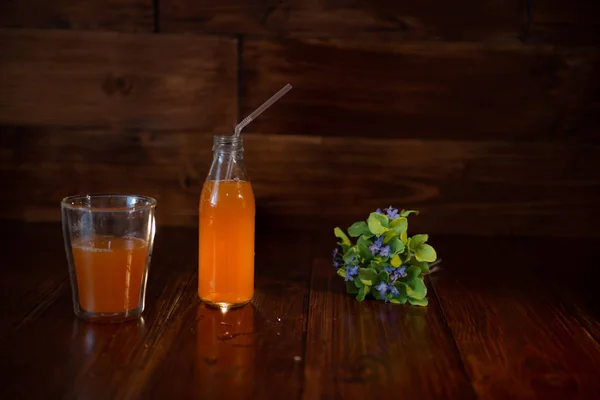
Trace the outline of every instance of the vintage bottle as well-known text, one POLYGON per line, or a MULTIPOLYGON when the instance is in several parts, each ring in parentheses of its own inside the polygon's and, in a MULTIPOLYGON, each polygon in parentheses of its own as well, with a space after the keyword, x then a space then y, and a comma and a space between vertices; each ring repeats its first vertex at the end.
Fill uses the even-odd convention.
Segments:
POLYGON ((255 203, 252 187, 247 175, 243 160, 242 135, 215 136, 213 148, 214 154, 211 167, 202 189, 199 205, 199 249, 198 294, 201 300, 209 304, 223 308, 234 307, 244 305, 252 299, 254 292, 255 203))

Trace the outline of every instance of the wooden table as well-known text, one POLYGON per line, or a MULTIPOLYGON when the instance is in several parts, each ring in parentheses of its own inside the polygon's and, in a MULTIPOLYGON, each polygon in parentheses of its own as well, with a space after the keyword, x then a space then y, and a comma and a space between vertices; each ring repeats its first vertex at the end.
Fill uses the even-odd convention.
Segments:
POLYGON ((159 228, 149 279, 144 319, 111 326, 81 322, 74 317, 60 226, 56 224, 1 223, 2 238, 0 348, 2 353, 0 399, 29 398, 219 398, 334 399, 525 398, 600 398, 600 328, 597 297, 598 285, 584 266, 592 266, 598 242, 579 240, 453 237, 431 237, 443 261, 441 270, 428 279, 430 306, 419 308, 368 301, 360 303, 343 293, 343 281, 336 276, 330 262, 330 250, 336 241, 331 232, 258 230, 256 254, 256 295, 251 305, 224 314, 197 303, 197 230, 159 228))

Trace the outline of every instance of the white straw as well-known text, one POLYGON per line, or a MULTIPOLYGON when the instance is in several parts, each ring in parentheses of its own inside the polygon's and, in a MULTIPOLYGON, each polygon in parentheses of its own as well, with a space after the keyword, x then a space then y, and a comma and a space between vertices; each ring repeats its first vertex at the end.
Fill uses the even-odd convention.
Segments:
POLYGON ((235 127, 234 133, 237 137, 241 132, 241 130, 251 122, 258 116, 274 103, 278 100, 290 90, 293 88, 289 83, 281 89, 254 111, 244 119, 235 127))
MULTIPOLYGON (((290 90, 293 88, 289 83, 281 89, 265 102, 249 115, 244 119, 235 127, 234 131, 234 135, 237 136, 241 135, 241 130, 251 122, 274 103, 277 101, 290 90)), ((226 176, 226 180, 231 179, 233 164, 230 159, 228 166, 226 176)))

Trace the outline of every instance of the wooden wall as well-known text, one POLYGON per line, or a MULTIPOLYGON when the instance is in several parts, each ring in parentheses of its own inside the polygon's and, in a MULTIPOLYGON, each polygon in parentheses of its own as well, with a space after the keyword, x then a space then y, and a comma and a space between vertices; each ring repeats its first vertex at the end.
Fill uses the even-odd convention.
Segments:
POLYGON ((461 0, 457 2, 390 0, 255 1, 237 0, 111 0, 71 1, 9 0, 0 4, 0 218, 33 221, 59 221, 59 200, 66 195, 84 192, 128 191, 152 195, 159 199, 159 222, 170 225, 196 225, 199 190, 211 160, 212 134, 228 132, 239 120, 289 81, 295 88, 245 130, 246 163, 255 188, 259 217, 263 223, 279 225, 347 224, 378 207, 392 205, 424 211, 415 221, 416 229, 437 233, 569 236, 600 236, 596 227, 600 217, 600 4, 597 0, 499 0, 461 0))

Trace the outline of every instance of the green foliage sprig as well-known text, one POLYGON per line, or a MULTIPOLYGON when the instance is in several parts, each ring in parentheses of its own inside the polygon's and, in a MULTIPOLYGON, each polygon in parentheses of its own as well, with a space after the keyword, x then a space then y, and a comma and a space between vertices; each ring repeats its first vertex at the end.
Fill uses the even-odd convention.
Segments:
POLYGON ((405 210, 399 211, 391 207, 371 213, 366 221, 358 221, 348 228, 348 235, 337 226, 334 230, 335 236, 340 239, 333 253, 333 265, 337 270, 337 274, 345 279, 347 293, 354 294, 358 301, 362 301, 369 295, 378 300, 400 304, 408 303, 418 306, 428 305, 426 286, 422 277, 430 272, 430 264, 436 261, 437 255, 433 247, 427 243, 429 236, 425 234, 419 234, 409 237, 407 233, 409 215, 420 213, 415 210, 405 210), (353 244, 348 236, 358 239, 353 244))

